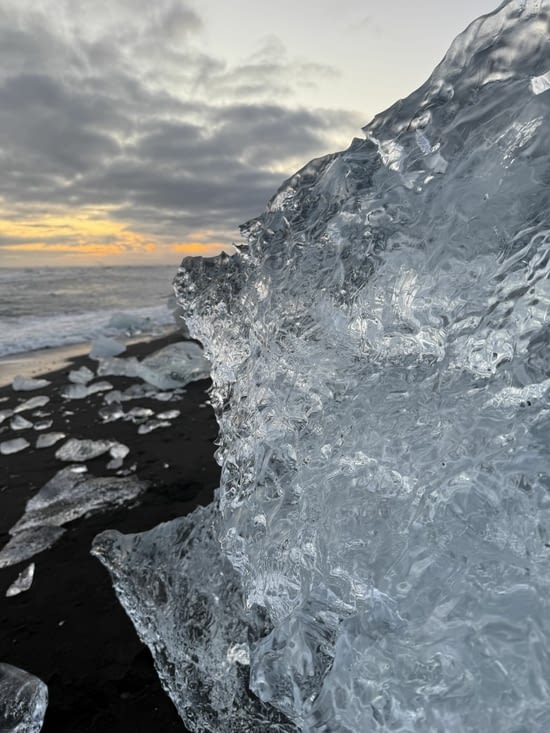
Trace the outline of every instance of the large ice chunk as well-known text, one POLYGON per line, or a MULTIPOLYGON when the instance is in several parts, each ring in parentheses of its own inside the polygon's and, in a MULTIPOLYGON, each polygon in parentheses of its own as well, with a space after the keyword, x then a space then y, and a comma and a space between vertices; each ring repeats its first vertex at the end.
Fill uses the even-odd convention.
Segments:
POLYGON ((56 451, 55 455, 58 460, 69 462, 82 462, 94 459, 110 451, 117 442, 110 440, 97 440, 71 438, 56 451))
POLYGON ((253 626, 244 609, 238 575, 220 551, 216 530, 217 516, 214 506, 197 509, 192 515, 163 524, 146 533, 124 536, 114 531, 104 532, 95 538, 92 551, 110 570, 120 601, 135 624, 139 635, 151 649, 162 683, 176 704, 184 721, 192 730, 214 733, 281 733, 294 729, 285 724, 281 715, 261 704, 247 689, 249 648, 264 631, 261 614, 253 626))
MULTIPOLYGON (((354 140, 348 150, 313 161, 283 184, 263 215, 245 226, 246 242, 233 257, 184 260, 177 281, 180 303, 192 335, 200 340, 212 365, 212 401, 221 428, 217 456, 222 468, 218 516, 197 514, 194 533, 210 532, 235 572, 222 607, 253 630, 249 650, 251 692, 305 732, 546 733, 550 728, 550 361, 550 96, 541 88, 549 67, 550 0, 510 0, 463 32, 425 84, 365 127, 366 140, 354 140), (265 619, 264 631, 255 636, 259 614, 265 619)), ((185 555, 174 567, 164 555, 179 544, 159 530, 156 548, 127 556, 133 538, 114 550, 116 584, 136 624, 153 649, 157 638, 169 640, 157 659, 162 679, 178 679, 180 659, 192 659, 184 684, 169 687, 190 728, 203 731, 212 709, 229 710, 231 697, 218 645, 229 622, 218 616, 217 594, 206 595, 200 617, 208 618, 208 639, 174 622, 207 576, 202 553, 185 555), (150 577, 150 558, 159 559, 163 590, 176 588, 180 570, 187 581, 167 618, 154 608, 163 604, 137 576, 150 577), (203 691, 189 716, 189 689, 203 691)), ((240 627, 227 659, 246 659, 240 627)), ((211 730, 223 730, 224 721, 213 720, 211 730)))
POLYGON ((48 703, 48 688, 40 679, 20 669, 8 664, 0 663, 0 732, 5 733, 40 733, 48 703))
POLYGON ((171 344, 156 352, 146 357, 139 363, 137 371, 140 377, 157 388, 165 390, 184 386, 189 382, 208 378, 210 373, 210 365, 204 355, 201 346, 191 341, 187 341, 171 344))
POLYGON ((0 551, 0 568, 9 567, 30 559, 41 552, 52 547, 63 534, 65 530, 59 527, 46 524, 42 526, 36 526, 29 529, 11 530, 12 536, 0 551))

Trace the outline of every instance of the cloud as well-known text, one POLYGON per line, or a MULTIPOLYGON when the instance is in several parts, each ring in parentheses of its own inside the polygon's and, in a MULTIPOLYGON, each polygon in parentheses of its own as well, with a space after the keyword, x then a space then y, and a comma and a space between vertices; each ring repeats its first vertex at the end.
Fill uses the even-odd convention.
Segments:
MULTIPOLYGON (((237 235, 237 225, 260 212, 283 179, 310 158, 332 149, 357 131, 362 121, 356 113, 347 110, 303 109, 296 103, 297 89, 335 74, 330 68, 289 59, 279 39, 265 38, 256 52, 236 67, 203 52, 200 42, 203 22, 194 10, 179 0, 139 0, 55 0, 5 0, 0 9, 0 206, 6 211, 39 229, 46 213, 55 210, 70 218, 71 213, 100 209, 123 241, 121 231, 137 232, 144 247, 154 242, 170 252, 204 242, 195 232, 209 232, 204 244, 228 242, 237 235)), ((58 230, 56 243, 62 247, 93 245, 94 230, 84 227, 90 238, 78 239, 73 229, 67 240, 58 230)), ((4 219, 0 221, 0 247, 32 246, 27 230, 22 242, 12 232, 11 246, 4 219)), ((42 248, 54 243, 45 236, 34 241, 42 248)), ((80 213, 72 222, 83 222, 80 213)))

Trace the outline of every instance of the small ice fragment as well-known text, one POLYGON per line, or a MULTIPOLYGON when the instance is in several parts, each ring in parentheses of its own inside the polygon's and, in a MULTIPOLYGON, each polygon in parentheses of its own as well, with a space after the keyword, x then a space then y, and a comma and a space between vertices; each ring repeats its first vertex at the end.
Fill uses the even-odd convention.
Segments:
POLYGON ((109 382, 104 380, 92 384, 88 386, 88 395, 94 394, 100 392, 107 392, 113 389, 113 385, 109 382))
POLYGON ((34 429, 38 431, 45 430, 49 429, 52 425, 53 424, 53 420, 49 419, 43 419, 45 420, 40 420, 35 423, 34 425, 34 429))
POLYGON ((109 461, 106 467, 109 470, 115 470, 120 468, 123 464, 123 459, 121 458, 117 458, 110 461, 109 461))
POLYGON ((124 469, 118 470, 117 473, 118 476, 127 476, 135 472, 137 468, 137 463, 133 463, 132 465, 124 469))
POLYGON ((15 415, 10 422, 10 426, 12 430, 25 430, 33 427, 33 423, 28 420, 20 415, 15 415))
POLYGON ((138 434, 146 434, 160 428, 165 428, 171 426, 171 422, 154 419, 142 424, 138 428, 138 434))
POLYGON ((126 332, 124 333, 128 336, 132 336, 141 333, 150 327, 151 323, 151 319, 147 317, 138 316, 126 313, 114 313, 107 326, 126 332))
POLYGON ((100 440, 96 441, 87 439, 81 440, 75 438, 71 438, 62 446, 56 451, 55 456, 58 460, 64 461, 77 462, 81 462, 94 459, 109 451, 113 443, 112 441, 104 440, 100 440))
POLYGON ((61 393, 62 397, 66 399, 82 399, 88 396, 89 392, 87 386, 83 384, 72 384, 65 386, 61 393))
POLYGON ((15 391, 30 391, 43 388, 49 385, 50 381, 43 379, 36 379, 22 376, 18 375, 14 379, 12 383, 12 389, 15 391))
POLYGON ((122 408, 119 403, 115 402, 114 404, 109 404, 99 410, 99 415, 103 422, 112 422, 117 420, 124 416, 124 412, 122 408))
POLYGON ((0 442, 0 454, 4 455, 8 455, 19 452, 25 449, 31 445, 26 439, 22 438, 17 438, 11 440, 0 442))
POLYGON ((114 459, 124 459, 128 454, 131 450, 127 446, 121 443, 116 442, 112 444, 109 450, 110 456, 114 459))
POLYGON ((530 79, 530 86, 531 90, 535 95, 539 95, 546 91, 550 88, 550 71, 544 74, 530 79))
POLYGON ((70 467, 69 465, 68 470, 75 474, 80 474, 87 473, 88 469, 86 465, 82 464, 76 464, 71 466, 70 467))
POLYGON ((174 409, 175 410, 170 410, 159 413, 158 413, 156 417, 161 420, 171 420, 175 419, 180 416, 181 413, 180 410, 174 409))
POLYGON ((4 422, 4 420, 5 420, 13 415, 13 410, 10 409, 0 410, 0 424, 4 422))
POLYGON ((76 370, 71 370, 68 376, 69 381, 75 384, 81 384, 85 385, 89 382, 94 378, 94 372, 87 367, 83 365, 80 369, 76 370))
POLYGON ((118 390, 113 390, 104 395, 104 402, 107 404, 119 403, 122 397, 122 393, 118 390))
POLYGON ((102 359, 98 366, 97 372, 98 376, 123 376, 133 378, 138 376, 138 369, 139 361, 134 357, 127 358, 116 358, 102 359))
POLYGON ((36 526, 18 531, 10 539, 0 552, 0 568, 9 567, 30 559, 37 554, 51 547, 63 534, 64 530, 58 527, 46 525, 48 526, 36 526))
POLYGON ((159 389, 171 389, 183 386, 192 381, 209 378, 210 374, 210 364, 204 356, 203 350, 197 343, 189 341, 171 344, 144 358, 139 364, 138 373, 142 378, 159 389))
POLYGON ((113 338, 104 336, 100 336, 92 342, 90 353, 90 358, 97 360, 104 358, 108 358, 116 356, 122 353, 126 350, 125 344, 113 338))
POLYGON ((125 419, 135 422, 138 421, 142 421, 153 415, 154 413, 152 409, 138 406, 130 409, 125 415, 125 419))
POLYGON ((164 391, 162 392, 156 392, 153 396, 157 401, 166 402, 171 401, 176 393, 172 391, 164 391))
POLYGON ((16 579, 9 587, 6 592, 6 597, 12 597, 29 590, 32 585, 35 569, 35 564, 32 563, 20 573, 16 579))
POLYGON ((21 403, 14 408, 14 413, 19 413, 25 411, 31 410, 45 406, 51 399, 45 395, 39 395, 31 398, 21 403))
POLYGON ((42 728, 48 702, 48 689, 45 683, 37 677, 9 664, 0 663, 0 732, 5 733, 39 733, 42 728))
POLYGON ((50 447, 56 443, 60 440, 66 437, 64 432, 52 432, 39 435, 36 442, 36 448, 39 449, 50 447))
POLYGON ((137 399, 151 395, 151 387, 145 384, 134 384, 129 387, 123 392, 122 397, 123 401, 133 399, 137 399))
POLYGON ((248 666, 250 663, 250 652, 248 644, 244 643, 231 645, 227 651, 226 659, 231 664, 237 663, 244 666, 248 666))

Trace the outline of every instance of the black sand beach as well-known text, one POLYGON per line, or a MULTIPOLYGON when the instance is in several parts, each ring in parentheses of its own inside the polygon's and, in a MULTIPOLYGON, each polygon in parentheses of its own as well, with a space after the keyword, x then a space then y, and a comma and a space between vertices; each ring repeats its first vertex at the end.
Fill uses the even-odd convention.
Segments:
MULTIPOLYGON (((105 529, 117 529, 124 533, 138 532, 192 511, 197 505, 209 503, 220 476, 213 455, 217 426, 211 409, 205 405, 208 381, 190 383, 179 400, 165 403, 142 397, 129 404, 155 409, 179 409, 181 414, 170 427, 139 436, 134 423, 119 421, 102 424, 97 412, 103 404, 103 394, 95 394, 83 400, 65 400, 59 395, 70 370, 84 365, 96 367, 87 357, 76 357, 67 367, 46 375, 52 385, 36 392, 14 392, 11 387, 0 388, 1 410, 37 394, 47 394, 51 400, 46 409, 53 414, 52 431, 63 431, 68 437, 117 440, 131 448, 124 465, 137 464, 135 475, 152 483, 149 490, 132 505, 71 522, 60 540, 51 548, 33 558, 36 568, 33 585, 27 592, 6 599, 5 591, 29 562, 0 570, 0 661, 15 665, 40 677, 49 687, 49 703, 43 733, 116 732, 186 731, 169 698, 163 693, 147 649, 139 642, 132 625, 116 599, 107 571, 88 553, 94 536, 105 529)), ((0 547, 9 539, 8 531, 23 513, 26 502, 64 465, 53 456, 58 446, 39 450, 31 448, 9 456, 0 456, 0 547)), ((125 355, 142 357, 181 337, 177 334, 149 343, 130 346, 125 355)), ((89 473, 98 476, 115 475, 105 468, 108 460, 103 456, 87 463, 89 473)), ((38 433, 30 429, 16 432, 4 431, 0 436, 1 441, 25 436, 32 444, 38 433)), ((139 380, 107 376, 116 389, 124 389, 139 380)))

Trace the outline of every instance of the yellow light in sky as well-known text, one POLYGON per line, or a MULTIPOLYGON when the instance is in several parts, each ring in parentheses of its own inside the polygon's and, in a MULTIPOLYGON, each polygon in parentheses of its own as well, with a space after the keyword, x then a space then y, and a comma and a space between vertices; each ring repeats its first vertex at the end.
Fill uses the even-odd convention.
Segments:
POLYGON ((135 261, 153 264, 157 262, 173 262, 177 260, 176 255, 197 255, 210 256, 218 253, 222 250, 231 251, 232 247, 226 243, 218 241, 220 236, 206 230, 191 232, 187 238, 176 242, 165 237, 157 237, 134 231, 126 222, 111 218, 109 209, 98 210, 81 209, 68 213, 63 212, 19 219, 9 218, 0 211, 0 264, 10 255, 10 264, 18 264, 15 259, 19 253, 22 261, 33 253, 40 257, 42 262, 56 264, 79 264, 107 259, 115 265, 135 261))

